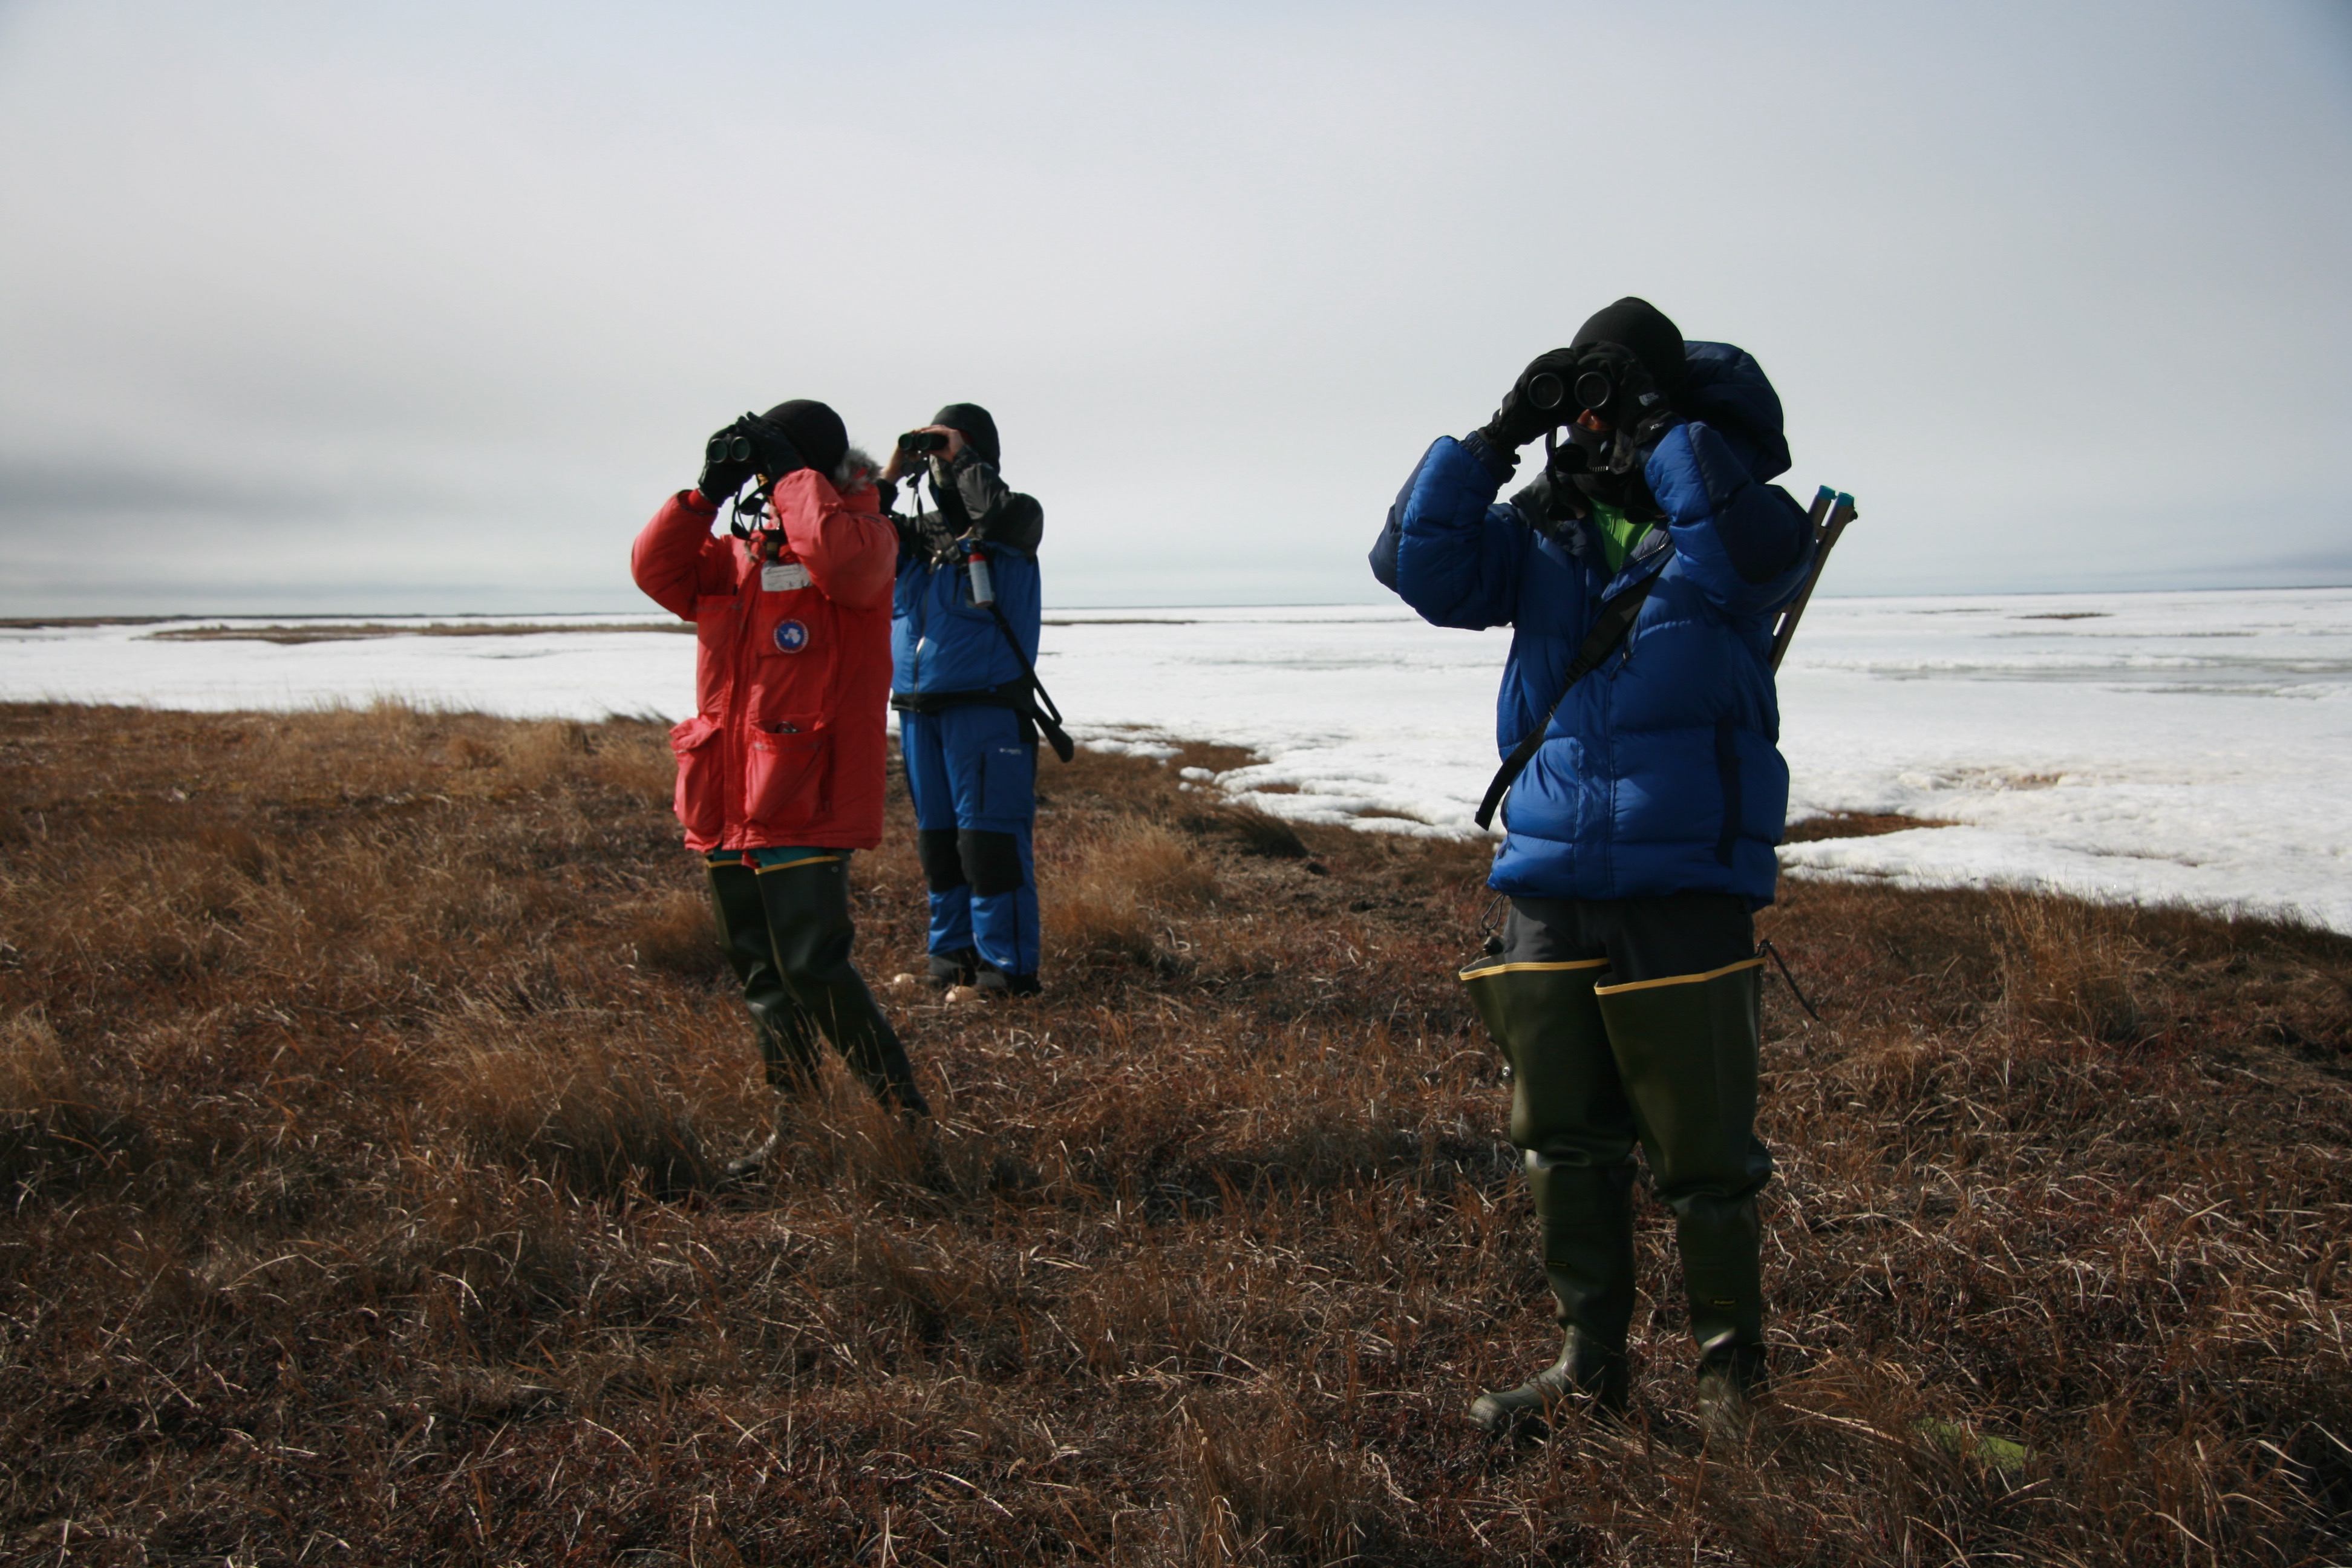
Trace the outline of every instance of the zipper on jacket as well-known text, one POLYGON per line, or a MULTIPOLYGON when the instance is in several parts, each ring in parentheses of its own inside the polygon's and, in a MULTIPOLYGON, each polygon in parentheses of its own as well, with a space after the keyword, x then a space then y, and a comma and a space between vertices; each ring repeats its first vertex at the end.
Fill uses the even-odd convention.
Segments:
MULTIPOLYGON (((922 628, 924 625, 922 595, 931 588, 931 569, 928 566, 912 566, 912 571, 922 574, 922 593, 909 593, 906 617, 916 640, 906 655, 906 689, 909 691, 922 691, 922 628)), ((890 679, 897 679, 895 671, 890 679)))
POLYGON ((923 650, 928 638, 928 599, 931 587, 930 579, 932 569, 926 565, 918 568, 925 574, 922 591, 914 596, 914 644, 911 656, 910 690, 919 694, 923 689, 921 668, 923 650))
POLYGON ((1613 667, 1609 673, 1609 679, 1612 682, 1629 668, 1639 632, 1638 616, 1634 625, 1628 628, 1624 640, 1614 656, 1613 667))
POLYGON ((747 708, 757 653, 751 647, 751 632, 756 598, 747 596, 755 584, 760 563, 754 558, 749 569, 751 577, 741 575, 745 569, 739 566, 739 579, 730 613, 738 618, 731 629, 735 658, 728 705, 732 721, 723 740, 729 751, 729 799, 742 795, 744 814, 742 821, 727 823, 730 837, 740 838, 748 833, 748 752, 741 751, 739 732, 749 721, 747 708))

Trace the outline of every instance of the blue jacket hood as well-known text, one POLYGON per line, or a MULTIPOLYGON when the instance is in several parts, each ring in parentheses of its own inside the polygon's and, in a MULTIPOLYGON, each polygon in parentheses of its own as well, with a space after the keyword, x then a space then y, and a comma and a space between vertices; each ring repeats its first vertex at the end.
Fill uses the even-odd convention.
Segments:
POLYGON ((1675 401, 1686 416, 1706 422, 1723 435, 1759 484, 1788 471, 1792 462, 1783 433, 1783 416, 1780 398, 1753 356, 1731 344, 1707 342, 1685 342, 1690 379, 1675 401))

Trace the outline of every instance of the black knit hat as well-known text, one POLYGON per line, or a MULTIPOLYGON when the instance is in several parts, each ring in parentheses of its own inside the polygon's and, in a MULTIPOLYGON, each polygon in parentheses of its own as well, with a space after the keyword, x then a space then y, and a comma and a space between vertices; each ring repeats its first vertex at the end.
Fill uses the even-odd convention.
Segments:
POLYGON ((845 428, 838 415, 825 404, 814 400, 797 399, 777 405, 761 416, 784 429, 808 466, 829 478, 839 467, 847 451, 848 442, 845 428))
POLYGON ((1652 375, 1660 389, 1671 396, 1680 392, 1689 376, 1682 333, 1675 323, 1647 301, 1636 297, 1624 297, 1591 317, 1579 330, 1570 345, 1573 349, 1601 342, 1615 343, 1632 352, 1652 375))
POLYGON ((935 416, 931 423, 951 428, 962 434, 985 460, 993 465, 1000 463, 1001 452, 998 434, 992 416, 982 407, 975 404, 955 403, 944 406, 935 416))

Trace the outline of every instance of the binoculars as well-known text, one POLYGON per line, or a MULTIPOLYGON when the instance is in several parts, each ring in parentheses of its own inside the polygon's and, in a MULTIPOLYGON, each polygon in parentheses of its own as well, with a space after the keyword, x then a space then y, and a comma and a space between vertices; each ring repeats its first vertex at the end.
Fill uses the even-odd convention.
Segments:
POLYGON ((1528 400, 1538 409, 1547 413, 1565 412, 1572 396, 1574 410, 1598 412, 1607 409, 1616 395, 1615 384, 1603 369, 1583 368, 1577 372, 1571 383, 1559 374, 1545 371, 1530 378, 1526 388, 1528 400))
POLYGON ((898 440, 898 449, 904 454, 915 456, 948 450, 950 439, 944 432, 930 430, 917 430, 902 434, 898 440))
POLYGON ((706 447, 706 461, 715 464, 732 463, 752 465, 755 470, 774 479, 806 465, 785 430, 761 416, 748 414, 710 437, 706 447))

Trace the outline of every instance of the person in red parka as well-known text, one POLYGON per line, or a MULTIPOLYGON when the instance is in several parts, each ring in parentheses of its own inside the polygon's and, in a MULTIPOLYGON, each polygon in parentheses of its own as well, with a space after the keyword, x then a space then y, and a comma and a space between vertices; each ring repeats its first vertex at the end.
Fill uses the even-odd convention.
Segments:
MULTIPOLYGON (((824 403, 798 399, 740 420, 712 437, 697 489, 672 496, 635 541, 633 578, 652 599, 695 626, 698 644, 696 714, 670 732, 677 763, 675 804, 688 849, 704 857, 718 932, 755 1026, 770 1083, 780 1092, 779 1126, 813 1080, 821 1033, 884 1103, 913 1115, 928 1112, 904 1048, 850 958, 854 937, 846 878, 851 852, 878 845, 883 824, 892 593, 898 546, 872 481, 873 462, 850 447, 840 417, 824 403), (761 488, 738 506, 734 537, 713 534, 718 509, 756 474, 761 488)), ((781 1141, 773 1134, 736 1169, 757 1169, 781 1141)))

